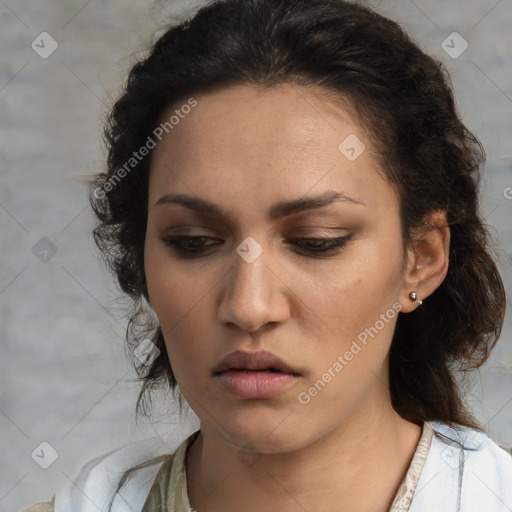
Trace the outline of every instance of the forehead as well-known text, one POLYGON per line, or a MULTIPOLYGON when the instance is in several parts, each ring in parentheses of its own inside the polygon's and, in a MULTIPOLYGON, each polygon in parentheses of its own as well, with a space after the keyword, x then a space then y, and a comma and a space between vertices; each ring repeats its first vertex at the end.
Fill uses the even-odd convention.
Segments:
MULTIPOLYGON (((244 85, 193 96, 198 103, 188 114, 180 116, 180 120, 153 150, 150 185, 150 196, 156 200, 155 193, 181 192, 213 198, 227 196, 226 188, 236 192, 235 199, 251 202, 254 207, 261 206, 261 197, 276 198, 305 195, 314 188, 317 193, 329 188, 335 189, 361 197, 363 189, 367 196, 382 192, 383 181, 377 171, 381 169, 373 156, 371 143, 349 104, 340 101, 339 107, 316 90, 296 85, 285 84, 267 89, 244 85)), ((163 113, 160 120, 164 122, 180 108, 180 104, 175 104, 163 113)))
MULTIPOLYGON (((340 95, 336 105, 332 94, 318 87, 308 88, 299 85, 283 84, 268 88, 245 84, 227 88, 212 92, 196 95, 197 106, 187 115, 182 115, 178 126, 174 126, 172 130, 174 142, 179 145, 187 141, 189 146, 195 144, 197 151, 211 151, 213 146, 218 145, 219 149, 225 150, 235 146, 245 146, 249 147, 264 146, 266 150, 291 147, 294 151, 303 147, 316 148, 337 147, 349 132, 356 132, 361 139, 366 139, 365 127, 359 123, 351 103, 340 95)), ((160 121, 165 122, 182 105, 178 103, 163 112, 160 121)))

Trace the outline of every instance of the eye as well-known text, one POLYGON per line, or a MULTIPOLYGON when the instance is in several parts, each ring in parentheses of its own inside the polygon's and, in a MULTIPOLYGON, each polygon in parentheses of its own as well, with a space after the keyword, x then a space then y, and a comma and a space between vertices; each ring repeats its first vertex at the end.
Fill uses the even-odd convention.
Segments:
MULTIPOLYGON (((216 245, 223 244, 222 240, 206 236, 193 236, 175 235, 162 238, 162 241, 169 246, 179 255, 185 258, 201 257, 208 248, 216 245), (206 244, 210 239, 217 243, 206 244)), ((327 237, 287 239, 287 241, 296 245, 301 250, 296 252, 308 252, 314 255, 320 255, 334 253, 347 245, 352 235, 342 237, 327 237)))
POLYGON ((215 240, 218 242, 223 243, 221 240, 206 236, 193 236, 175 235, 173 236, 169 236, 162 239, 164 243, 171 247, 179 255, 191 258, 200 256, 204 252, 206 248, 217 244, 212 244, 206 245, 205 242, 209 240, 215 240))
POLYGON ((288 241, 296 243, 300 247, 305 247, 306 251, 318 254, 324 254, 333 253, 346 246, 351 237, 352 236, 338 237, 328 237, 306 238, 289 239, 288 241))

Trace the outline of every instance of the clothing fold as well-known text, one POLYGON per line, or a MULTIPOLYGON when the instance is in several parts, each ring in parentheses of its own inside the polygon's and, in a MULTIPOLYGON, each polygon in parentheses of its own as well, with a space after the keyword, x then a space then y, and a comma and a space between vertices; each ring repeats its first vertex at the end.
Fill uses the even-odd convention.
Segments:
MULTIPOLYGON (((512 508, 512 455, 499 446, 484 433, 459 425, 450 426, 440 422, 430 421, 424 423, 420 440, 407 472, 396 494, 389 512, 480 512, 484 510, 491 512, 510 512, 512 508)), ((199 434, 199 430, 184 439, 174 451, 162 454, 162 444, 153 439, 131 443, 87 463, 81 470, 77 478, 66 483, 64 487, 55 494, 54 505, 49 502, 34 505, 22 512, 193 512, 187 493, 186 462, 187 451, 199 434)))

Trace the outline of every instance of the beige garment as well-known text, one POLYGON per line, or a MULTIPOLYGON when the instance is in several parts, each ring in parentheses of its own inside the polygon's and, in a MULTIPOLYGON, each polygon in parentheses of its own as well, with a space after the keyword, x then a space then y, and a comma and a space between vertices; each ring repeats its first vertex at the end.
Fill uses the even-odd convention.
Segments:
POLYGON ((23 510, 22 512, 54 512, 54 504, 55 494, 50 502, 42 502, 35 504, 28 508, 23 510))
MULTIPOLYGON (((168 459, 162 465, 145 503, 142 512, 188 512, 193 511, 187 495, 187 484, 185 467, 186 455, 188 449, 199 433, 198 431, 184 441, 178 448, 173 455, 169 455, 168 459)), ((424 422, 421 437, 408 470, 399 488, 389 512, 405 512, 409 510, 419 477, 430 447, 433 435, 433 430, 429 422, 424 422)))
POLYGON ((432 427, 428 422, 424 422, 422 434, 409 468, 401 484, 391 507, 390 512, 407 512, 410 507, 420 475, 427 457, 433 436, 433 431, 432 427))

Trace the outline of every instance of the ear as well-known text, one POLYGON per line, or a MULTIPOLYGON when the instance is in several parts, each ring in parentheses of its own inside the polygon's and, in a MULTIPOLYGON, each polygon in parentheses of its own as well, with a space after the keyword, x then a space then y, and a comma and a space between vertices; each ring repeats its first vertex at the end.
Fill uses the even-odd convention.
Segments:
POLYGON ((445 211, 434 211, 425 218, 425 227, 420 231, 413 233, 412 246, 407 249, 407 263, 403 281, 404 285, 399 298, 402 307, 401 311, 405 313, 412 311, 420 306, 417 300, 424 300, 438 288, 445 278, 448 270, 449 261, 450 229, 447 224, 445 211), (411 300, 409 296, 410 292, 416 292, 416 300, 411 300))

